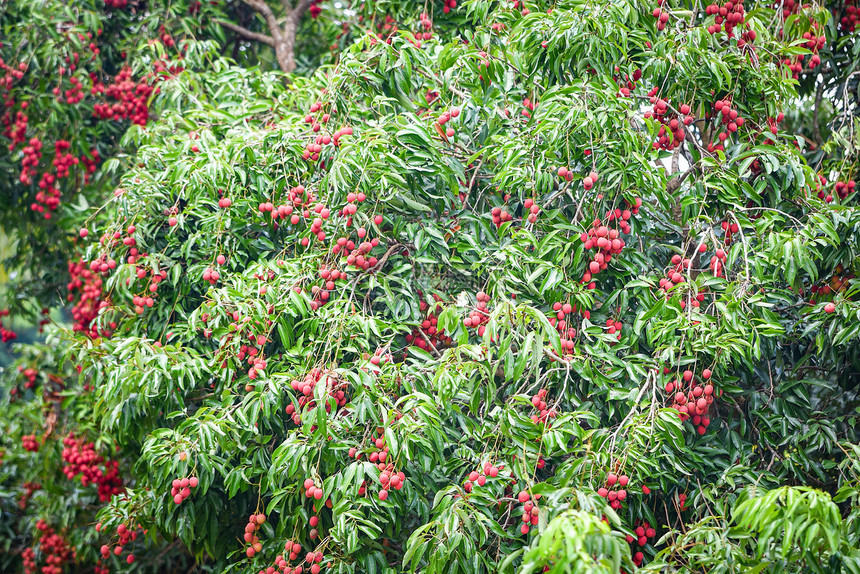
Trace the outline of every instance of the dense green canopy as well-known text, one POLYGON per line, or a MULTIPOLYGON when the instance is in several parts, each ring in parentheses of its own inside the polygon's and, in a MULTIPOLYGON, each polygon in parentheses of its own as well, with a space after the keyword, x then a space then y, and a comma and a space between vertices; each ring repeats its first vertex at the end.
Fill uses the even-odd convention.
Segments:
MULTIPOLYGON (((32 185, 20 179, 23 138, 0 163, 19 183, 1 186, 9 239, 31 238, 55 259, 18 247, 9 264, 24 281, 8 294, 18 315, 64 299, 71 320, 47 327, 46 343, 17 347, 17 364, 1 372, 0 566, 158 571, 303 572, 860 572, 860 304, 857 196, 857 11, 851 3, 819 7, 767 2, 645 4, 635 0, 488 1, 360 4, 246 0, 242 3, 115 7, 91 22, 50 1, 81 33, 111 27, 120 48, 151 36, 127 68, 100 69, 145 122, 88 94, 83 108, 57 104, 49 83, 13 82, 5 93, 9 117, 38 95, 44 156, 35 160, 32 185), (61 172, 64 148, 55 146, 66 122, 76 164, 56 209, 36 198, 39 176, 61 172), (288 27, 297 13, 297 74, 289 74, 275 41, 288 27), (103 159, 84 182, 81 151, 95 141, 103 159), (33 200, 47 210, 21 216, 33 200), (225 30, 242 49, 229 52, 225 30)), ((12 4, 17 34, 47 34, 53 17, 12 4)), ((45 70, 60 64, 58 47, 20 43, 45 70)))

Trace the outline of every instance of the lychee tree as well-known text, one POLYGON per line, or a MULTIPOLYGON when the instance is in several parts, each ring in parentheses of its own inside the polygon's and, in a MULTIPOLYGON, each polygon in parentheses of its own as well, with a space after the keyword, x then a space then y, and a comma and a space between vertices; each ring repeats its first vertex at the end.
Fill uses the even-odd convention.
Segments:
POLYGON ((185 39, 202 39, 221 29, 207 24, 212 15, 222 13, 208 2, 148 2, 144 11, 142 2, 92 0, 76 2, 72 10, 66 1, 5 2, 0 8, 0 121, 2 128, 0 155, 0 221, 5 239, 0 256, 5 272, 11 275, 14 295, 2 294, 14 315, 37 314, 41 307, 29 305, 35 297, 38 303, 54 306, 58 285, 65 283, 65 266, 74 249, 76 222, 82 212, 103 201, 122 170, 123 156, 134 149, 118 150, 117 142, 130 125, 145 126, 155 118, 149 109, 162 81, 183 68, 182 60, 190 46, 185 39))
MULTIPOLYGON (((124 482, 90 487, 111 497, 86 529, 98 567, 155 568, 158 545, 175 538, 201 563, 219 572, 381 572, 860 571, 857 436, 860 312, 856 281, 859 214, 853 185, 855 148, 842 147, 842 168, 823 174, 806 160, 807 143, 782 127, 798 102, 794 75, 808 74, 829 16, 825 9, 725 2, 706 6, 625 1, 493 2, 472 0, 448 10, 465 23, 419 40, 407 24, 389 34, 364 36, 308 79, 237 66, 200 46, 188 50, 188 68, 160 86, 157 122, 128 131, 122 144, 139 150, 110 199, 75 222, 82 258, 70 267, 74 328, 55 332, 78 379, 66 382, 67 407, 42 445, 37 422, 47 400, 39 370, 8 373, 28 398, 31 419, 16 426, 15 460, 52 448, 107 468, 110 450, 120 449, 124 482)), ((55 549, 54 530, 72 523, 34 525, 55 549)), ((419 29, 432 30, 434 13, 425 8, 417 17, 419 29)))
MULTIPOLYGON (((157 119, 152 107, 162 82, 186 67, 189 49, 196 49, 201 41, 215 41, 223 50, 232 50, 246 66, 268 61, 267 55, 253 51, 226 35, 224 25, 237 24, 247 16, 232 2, 196 1, 87 0, 75 2, 72 10, 66 2, 54 0, 4 2, 0 9, 0 141, 0 222, 4 239, 0 244, 0 262, 12 286, 0 294, 2 308, 17 317, 38 315, 43 307, 55 307, 57 290, 68 278, 66 267, 76 248, 78 221, 82 214, 105 200, 134 154, 134 148, 117 145, 129 126, 145 126, 157 119)), ((315 4, 297 38, 305 71, 338 51, 338 33, 346 41, 341 11, 315 4), (320 37, 331 37, 334 47, 309 47, 305 36, 310 36, 318 45, 320 37)))

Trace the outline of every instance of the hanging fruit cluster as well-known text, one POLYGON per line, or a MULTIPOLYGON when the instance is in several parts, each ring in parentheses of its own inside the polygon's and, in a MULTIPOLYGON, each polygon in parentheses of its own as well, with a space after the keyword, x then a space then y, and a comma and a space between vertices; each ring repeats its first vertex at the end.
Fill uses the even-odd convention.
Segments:
POLYGON ((854 193, 856 188, 856 182, 853 180, 846 181, 848 182, 837 181, 834 186, 834 190, 840 199, 841 200, 845 200, 849 195, 854 193))
POLYGON ((250 515, 244 531, 244 539, 249 545, 246 550, 246 554, 248 558, 252 558, 256 553, 262 551, 262 545, 256 533, 266 521, 266 517, 264 513, 250 515))
POLYGON ((724 242, 726 246, 731 245, 732 241, 733 235, 739 233, 740 227, 737 222, 731 223, 727 220, 721 223, 721 227, 724 233, 724 242))
POLYGON ((278 555, 275 560, 273 565, 264 570, 260 570, 258 574, 274 574, 279 570, 285 574, 301 574, 304 572, 302 564, 304 562, 310 565, 308 571, 312 574, 319 574, 321 568, 320 564, 324 558, 323 552, 308 552, 303 560, 298 559, 301 551, 301 545, 297 542, 288 541, 285 545, 286 558, 282 555, 278 555), (299 564, 291 567, 289 563, 298 560, 299 564))
POLYGON ((534 200, 528 197, 523 204, 524 209, 528 210, 527 221, 532 224, 536 223, 538 215, 541 210, 540 205, 534 202, 534 200))
MULTIPOLYGON (((338 377, 333 371, 327 371, 317 368, 313 368, 305 375, 304 379, 294 379, 290 386, 298 394, 298 410, 292 402, 285 407, 286 414, 290 415, 296 425, 301 424, 301 411, 306 407, 310 409, 314 408, 317 404, 314 399, 316 388, 322 387, 324 394, 334 400, 336 408, 341 408, 346 405, 349 386, 347 381, 338 377)), ((324 406, 326 413, 330 414, 332 407, 330 401, 325 399, 324 406)))
POLYGON ((464 320, 464 326, 467 328, 476 328, 478 336, 483 337, 485 330, 485 326, 490 320, 488 305, 490 298, 485 292, 481 291, 476 294, 476 305, 474 309, 470 311, 468 315, 464 320))
POLYGON ((426 12, 421 12, 419 19, 419 29, 414 33, 415 39, 419 41, 414 44, 418 47, 421 47, 420 40, 429 40, 433 37, 432 28, 434 24, 426 12))
POLYGON ((372 446, 368 455, 368 460, 372 463, 379 465, 381 464, 384 466, 388 458, 389 448, 385 443, 384 434, 384 427, 377 427, 376 430, 377 438, 372 441, 373 446, 372 446))
MULTIPOLYGON (((10 329, 4 327, 2 320, 0 320, 0 342, 7 343, 16 339, 18 335, 10 329)), ((0 309, 0 318, 4 317, 8 317, 10 313, 8 309, 0 309)))
POLYGON ((106 96, 118 101, 111 103, 96 103, 93 107, 93 116, 100 119, 111 119, 118 121, 129 119, 136 125, 146 126, 149 119, 149 110, 148 103, 150 97, 157 88, 152 87, 146 82, 135 82, 132 78, 132 70, 126 66, 113 79, 111 84, 104 91, 106 96))
POLYGON ((454 108, 448 111, 444 111, 435 121, 433 125, 436 131, 445 142, 447 142, 455 135, 455 131, 453 127, 444 128, 445 125, 453 119, 457 118, 460 114, 460 109, 454 108))
POLYGON ((173 497, 174 503, 178 505, 182 503, 185 499, 189 497, 191 493, 191 489, 196 488, 198 481, 197 477, 192 476, 179 479, 174 479, 172 482, 171 495, 173 497))
MULTIPOLYGON (((444 330, 437 327, 438 323, 438 319, 434 311, 429 311, 429 306, 427 302, 422 299, 419 304, 420 313, 426 313, 426 317, 418 327, 413 328, 412 333, 405 336, 407 344, 416 346, 426 351, 433 349, 437 350, 449 347, 454 343, 453 339, 449 336, 445 335, 444 330)), ((440 296, 432 294, 436 302, 441 302, 442 300, 440 296)))
POLYGON ((65 463, 62 471, 69 480, 73 480, 76 476, 80 475, 82 485, 86 487, 92 484, 96 484, 100 501, 105 502, 110 500, 112 496, 124 492, 123 482, 119 474, 118 462, 114 460, 107 460, 96 452, 94 443, 84 443, 83 439, 77 438, 71 433, 63 439, 62 459, 65 463))
MULTIPOLYGON (((138 538, 138 530, 142 530, 139 524, 137 528, 129 528, 126 524, 122 523, 116 528, 116 538, 111 543, 102 545, 100 549, 100 553, 103 560, 107 560, 111 555, 120 556, 126 551, 128 546, 138 538)), ((125 560, 129 565, 135 563, 135 555, 130 551, 125 560)), ((99 568, 106 574, 108 571, 107 565, 103 565, 99 568)), ((100 523, 95 526, 96 531, 102 531, 102 524, 100 523)), ((144 529, 143 534, 147 533, 144 529)))
POLYGON ((688 104, 682 104, 678 109, 678 113, 670 110, 666 101, 655 96, 658 88, 654 87, 648 94, 652 109, 643 115, 647 118, 653 118, 661 124, 656 140, 652 145, 655 150, 660 149, 670 151, 680 146, 686 138, 686 133, 683 126, 690 126, 695 119, 690 115, 691 109, 688 104), (679 112, 682 117, 679 122, 679 112))
POLYGON ((620 342, 622 334, 621 332, 623 325, 620 320, 615 320, 611 318, 607 318, 605 324, 607 333, 611 335, 616 335, 616 339, 620 342))
MULTIPOLYGON (((636 544, 639 548, 647 546, 649 537, 653 539, 656 535, 655 529, 650 526, 648 521, 643 522, 636 520, 634 532, 635 536, 629 535, 625 536, 627 541, 630 545, 636 544)), ((632 557, 634 562, 637 566, 641 565, 644 559, 644 553, 640 550, 636 550, 632 557)))
POLYGON ((39 452, 40 444, 36 438, 35 434, 22 436, 22 446, 26 451, 33 452, 39 452))
MULTIPOLYGON (((671 401, 669 407, 678 411, 682 421, 690 420, 699 435, 704 435, 711 422, 709 412, 715 396, 715 389, 711 380, 712 373, 711 369, 703 369, 701 376, 701 382, 695 378, 692 370, 686 369, 679 378, 674 377, 664 385, 665 390, 671 401)), ((664 368, 664 375, 671 375, 671 369, 664 368)))
POLYGON ((849 34, 854 32, 858 23, 860 20, 860 9, 855 4, 855 0, 846 0, 843 16, 839 19, 839 27, 840 31, 846 34, 849 34))
MULTIPOLYGON (((803 32, 801 46, 813 52, 808 64, 809 71, 815 68, 822 62, 818 53, 826 43, 826 38, 820 24, 810 16, 808 20, 811 31, 803 32)), ((809 6, 794 0, 779 0, 772 5, 780 14, 784 28, 779 30, 779 36, 783 37, 785 33, 784 25, 790 16, 800 14, 802 10, 809 6)), ((803 63, 806 57, 805 53, 790 57, 785 57, 781 62, 792 74, 796 80, 804 70, 803 63)))
MULTIPOLYGON (((376 237, 368 241, 368 230, 363 227, 356 227, 355 232, 357 242, 345 236, 339 237, 332 249, 332 253, 341 257, 347 265, 355 266, 361 270, 366 271, 376 267, 379 261, 375 256, 370 255, 371 251, 381 243, 376 237)), ((359 206, 367 200, 366 194, 362 192, 355 193, 351 192, 347 194, 347 203, 340 211, 339 215, 346 218, 346 227, 353 227, 356 223, 354 217, 358 212, 359 206)), ((377 213, 372 220, 375 225, 380 226, 384 220, 383 216, 377 213)))
POLYGON ((577 337, 577 331, 574 327, 570 326, 571 315, 578 312, 586 318, 590 318, 590 312, 586 310, 578 311, 576 304, 556 302, 552 308, 556 315, 547 318, 551 325, 554 326, 559 333, 563 355, 572 355, 575 347, 574 339, 577 337))
POLYGON ((28 380, 25 384, 25 389, 31 389, 35 387, 36 380, 38 373, 37 369, 30 368, 25 368, 19 365, 18 369, 21 374, 28 380))
POLYGON ((6 63, 1 57, 0 60, 0 69, 4 70, 4 74, 0 81, 0 86, 8 90, 17 81, 22 79, 28 67, 25 62, 20 62, 17 67, 6 63))
POLYGON ((641 78, 642 74, 642 70, 638 68, 634 70, 632 76, 625 71, 622 75, 620 66, 615 65, 613 79, 619 87, 618 97, 633 97, 633 92, 636 88, 636 84, 641 78))
POLYGON ((691 262, 690 258, 682 258, 680 255, 676 254, 671 257, 671 266, 667 268, 665 277, 660 279, 658 294, 666 294, 667 301, 671 292, 676 286, 685 282, 684 273, 690 270, 691 262))
POLYGON ((587 284, 589 289, 593 289, 597 286, 593 280, 593 276, 606 269, 614 256, 621 253, 625 245, 624 239, 620 237, 620 233, 629 234, 631 229, 628 221, 634 212, 627 209, 623 210, 619 209, 607 212, 605 220, 609 223, 614 220, 618 220, 618 228, 610 228, 597 218, 593 220, 591 228, 579 236, 585 250, 597 249, 593 259, 589 263, 586 271, 581 279, 581 283, 587 284))
POLYGON ((503 465, 498 467, 489 462, 485 462, 482 469, 470 472, 464 484, 464 490, 468 493, 472 492, 474 485, 481 487, 485 485, 488 478, 496 478, 500 472, 504 467, 503 465))
POLYGON ((716 117, 719 121, 717 127, 719 131, 720 125, 725 126, 725 131, 720 131, 717 135, 718 143, 709 142, 707 148, 708 152, 713 153, 718 150, 725 151, 724 143, 728 138, 730 133, 735 133, 745 122, 744 118, 740 116, 738 110, 732 107, 731 96, 726 96, 724 99, 716 101, 713 106, 713 114, 708 117, 716 117))
MULTIPOLYGON (((61 574, 64 569, 64 565, 72 561, 75 557, 75 552, 68 540, 58 534, 49 526, 45 520, 40 519, 36 524, 39 535, 38 545, 45 564, 41 569, 41 574, 61 574)), ((22 554, 24 565, 25 574, 36 574, 36 568, 35 553, 33 548, 27 548, 22 554)))
POLYGON ((709 263, 709 267, 712 271, 715 277, 720 277, 724 275, 727 255, 724 249, 717 248, 709 263))
POLYGON ((506 208, 500 207, 494 207, 491 211, 491 216, 494 224, 498 229, 503 223, 512 221, 513 217, 510 212, 508 212, 506 208))
POLYGON ((374 367, 378 367, 380 364, 389 363, 392 361, 392 355, 388 353, 382 348, 377 348, 374 354, 369 357, 369 361, 374 367))
POLYGON ((734 37, 734 28, 742 24, 745 18, 744 0, 728 0, 721 4, 715 2, 706 6, 705 12, 707 16, 715 16, 714 23, 707 27, 708 32, 713 35, 723 29, 730 38, 734 37))
POLYGON ((625 475, 619 475, 611 472, 606 475, 605 486, 600 487, 597 491, 598 495, 608 500, 611 508, 617 510, 621 508, 623 502, 626 498, 628 494, 626 488, 629 482, 629 477, 625 475))
POLYGON ((333 106, 328 113, 324 110, 328 103, 324 102, 316 102, 309 107, 309 112, 305 119, 305 123, 310 124, 312 133, 317 135, 310 141, 306 144, 306 148, 302 155, 303 159, 307 161, 317 161, 319 158, 324 146, 331 145, 338 147, 340 143, 340 138, 345 135, 352 135, 353 131, 352 127, 343 127, 331 134, 321 133, 324 124, 328 124, 334 112, 333 106))
POLYGON ((522 105, 524 106, 521 112, 524 117, 530 119, 532 115, 538 104, 538 101, 533 101, 529 98, 524 98, 522 105))
MULTIPOLYGON (((395 471, 394 465, 390 462, 386 464, 384 459, 380 459, 377 465, 380 470, 379 480, 381 487, 378 493, 378 499, 383 502, 388 498, 390 490, 400 490, 407 479, 404 471, 395 471)), ((376 447, 384 449, 379 456, 387 455, 388 451, 388 447, 384 445, 384 437, 376 438, 376 447), (381 440, 383 444, 383 448, 379 446, 381 440)), ((372 457, 368 458, 373 462, 372 457)))
POLYGON ((665 4, 665 0, 657 0, 657 6, 652 12, 652 16, 657 19, 657 24, 656 26, 658 31, 663 31, 670 18, 669 12, 661 10, 664 4, 665 4))
POLYGON ((555 408, 551 408, 546 401, 548 392, 546 389, 540 389, 537 394, 533 395, 530 400, 536 412, 531 415, 531 420, 536 424, 541 424, 548 429, 551 425, 551 420, 557 416, 557 412, 555 408))
MULTIPOLYGON (((81 259, 77 262, 68 262, 68 268, 70 279, 67 288, 68 292, 67 301, 74 304, 71 310, 73 321, 73 331, 83 333, 92 338, 96 338, 100 336, 109 337, 111 332, 105 329, 100 332, 94 322, 100 310, 108 305, 107 301, 102 299, 103 289, 103 279, 81 259)), ((116 323, 111 323, 111 329, 116 327, 116 323)))
MULTIPOLYGON (((14 123, 11 122, 8 109, 2 117, 5 128, 4 133, 11 141, 8 147, 11 152, 21 143, 25 142, 29 117, 22 111, 17 111, 14 123)), ((32 142, 38 143, 39 147, 42 147, 38 139, 34 138, 32 142)), ((26 109, 26 102, 24 102, 21 107, 26 109)), ((28 150, 25 149, 25 155, 28 155, 28 150)))
POLYGON ((536 526, 539 522, 539 516, 540 510, 538 506, 538 501, 541 496, 540 494, 532 495, 523 489, 518 495, 517 500, 523 504, 522 524, 519 531, 523 534, 528 534, 531 526, 536 526))

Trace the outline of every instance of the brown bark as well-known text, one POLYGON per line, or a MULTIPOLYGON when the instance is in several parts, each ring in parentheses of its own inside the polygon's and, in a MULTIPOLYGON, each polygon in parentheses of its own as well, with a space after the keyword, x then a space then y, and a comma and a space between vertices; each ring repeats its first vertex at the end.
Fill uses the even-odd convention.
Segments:
POLYGON ((226 21, 218 21, 222 26, 238 34, 244 38, 265 44, 274 48, 276 59, 281 70, 286 73, 292 73, 295 69, 295 46, 296 34, 302 17, 314 0, 300 0, 292 10, 288 0, 281 0, 281 2, 287 14, 282 26, 279 22, 271 7, 263 0, 243 0, 243 2, 262 16, 269 30, 269 34, 254 32, 242 26, 226 21))
POLYGON ((276 58, 282 71, 289 73, 293 72, 296 66, 294 53, 296 26, 291 25, 290 20, 284 25, 283 33, 275 40, 275 52, 276 58))
POLYGON ((274 46, 274 40, 272 37, 265 34, 254 32, 244 27, 228 21, 218 20, 218 23, 225 28, 234 32, 247 39, 252 40, 266 44, 270 46, 274 46))

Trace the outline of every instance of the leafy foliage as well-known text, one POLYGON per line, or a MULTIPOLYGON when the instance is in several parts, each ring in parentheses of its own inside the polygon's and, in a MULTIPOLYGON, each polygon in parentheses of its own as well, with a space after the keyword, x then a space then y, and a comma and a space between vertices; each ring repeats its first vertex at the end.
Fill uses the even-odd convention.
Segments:
MULTIPOLYGON (((798 103, 793 57, 825 53, 799 45, 828 22, 828 11, 808 6, 785 18, 769 2, 746 7, 739 39, 728 39, 711 13, 665 2, 651 15, 639 1, 503 3, 471 0, 446 17, 431 38, 417 40, 407 24, 389 36, 364 35, 311 75, 290 77, 236 64, 214 52, 216 42, 188 43, 182 70, 163 82, 150 106, 157 121, 125 130, 118 149, 136 150, 108 201, 79 215, 72 230, 86 229, 74 273, 75 327, 53 330, 55 346, 27 356, 4 375, 7 389, 36 373, 34 383, 1 409, 16 421, 7 436, 35 435, 44 412, 56 412, 41 446, 58 450, 56 424, 119 460, 125 489, 98 512, 101 567, 133 552, 136 568, 156 570, 174 538, 189 552, 176 555, 215 571, 452 572, 858 572, 858 400, 860 324, 857 198, 811 168, 804 141, 782 127, 782 115, 798 103), (47 372, 64 364, 61 413, 47 372)), ((56 458, 41 469, 0 466, 5 482, 56 475, 56 458)), ((409 6, 369 3, 359 11, 414 16, 409 6)), ((85 529, 79 561, 97 560, 94 529, 85 529)), ((29 443, 3 438, 13 461, 27 460, 29 443)), ((58 516, 53 527, 77 530, 83 514, 58 516)), ((51 511, 58 497, 35 495, 38 512, 51 511)), ((834 179, 846 185, 853 172, 845 169, 834 179)), ((844 147, 843 166, 857 157, 844 147)))

